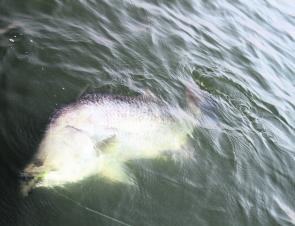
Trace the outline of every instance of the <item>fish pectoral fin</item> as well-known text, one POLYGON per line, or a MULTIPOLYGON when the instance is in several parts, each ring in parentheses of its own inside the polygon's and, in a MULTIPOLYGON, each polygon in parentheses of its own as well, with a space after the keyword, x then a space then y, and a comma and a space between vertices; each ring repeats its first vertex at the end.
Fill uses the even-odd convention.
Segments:
POLYGON ((109 137, 96 143, 95 145, 95 149, 97 154, 98 155, 102 153, 109 153, 115 150, 116 150, 118 142, 117 143, 116 135, 113 135, 109 137))
POLYGON ((102 164, 99 171, 99 175, 113 182, 118 182, 128 184, 133 184, 133 182, 132 178, 129 173, 128 170, 127 166, 122 162, 121 162, 116 159, 107 157, 103 159, 103 163, 102 164))

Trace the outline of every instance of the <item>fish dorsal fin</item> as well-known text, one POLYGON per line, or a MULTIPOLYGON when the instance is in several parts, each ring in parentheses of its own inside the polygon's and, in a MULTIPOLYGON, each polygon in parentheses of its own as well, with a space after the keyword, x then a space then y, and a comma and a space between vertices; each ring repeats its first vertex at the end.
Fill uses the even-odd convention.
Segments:
POLYGON ((102 153, 109 153, 115 151, 117 147, 117 142, 116 135, 111 135, 111 136, 103 140, 98 141, 95 145, 95 149, 98 155, 102 153))

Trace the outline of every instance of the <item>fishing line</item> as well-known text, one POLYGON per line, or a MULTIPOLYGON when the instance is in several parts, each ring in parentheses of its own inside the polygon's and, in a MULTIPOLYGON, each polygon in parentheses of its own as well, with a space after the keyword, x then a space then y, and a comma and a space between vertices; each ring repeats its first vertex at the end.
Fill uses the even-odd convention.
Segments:
POLYGON ((86 210, 90 212, 98 215, 113 221, 119 224, 127 226, 133 226, 120 220, 113 217, 107 215, 101 212, 90 208, 76 201, 65 195, 60 193, 55 190, 53 190, 56 194, 64 198, 69 201, 70 201, 81 208, 86 210))

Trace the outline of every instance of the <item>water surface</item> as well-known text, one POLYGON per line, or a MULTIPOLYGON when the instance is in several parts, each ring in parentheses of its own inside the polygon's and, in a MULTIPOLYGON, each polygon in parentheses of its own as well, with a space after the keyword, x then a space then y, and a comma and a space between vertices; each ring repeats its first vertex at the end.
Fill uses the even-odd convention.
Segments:
POLYGON ((136 0, 82 0, 78 1, 2 0, 0 4, 0 168, 0 225, 34 226, 79 225, 157 225, 162 226, 217 225, 295 225, 295 103, 295 43, 295 4, 286 0, 261 0, 241 1, 219 0, 154 0, 150 1, 136 0), (191 140, 194 150, 192 160, 182 164, 173 161, 157 159, 130 162, 128 166, 135 175, 138 187, 130 187, 95 178, 61 189, 38 189, 25 199, 18 195, 18 174, 34 153, 52 113, 58 108, 77 99, 85 92, 111 93, 122 95, 135 95, 149 89, 171 105, 184 103, 184 89, 183 82, 191 79, 198 84, 210 103, 210 112, 218 126, 203 125, 196 129, 191 140), (114 219, 99 214, 106 214, 114 219))

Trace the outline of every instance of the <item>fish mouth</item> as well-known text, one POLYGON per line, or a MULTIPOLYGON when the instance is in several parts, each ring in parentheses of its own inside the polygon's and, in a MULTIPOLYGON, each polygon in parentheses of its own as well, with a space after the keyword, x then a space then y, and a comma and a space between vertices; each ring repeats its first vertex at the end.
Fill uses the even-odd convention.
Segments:
POLYGON ((31 180, 35 178, 36 177, 25 172, 21 172, 19 175, 19 180, 23 182, 26 182, 31 180))
POLYGON ((31 173, 22 172, 21 174, 20 172, 19 179, 20 181, 25 182, 33 180, 36 180, 40 181, 44 178, 46 174, 45 172, 34 175, 30 174, 31 173))
POLYGON ((46 174, 45 172, 40 173, 36 174, 29 173, 24 171, 19 174, 20 187, 20 191, 23 196, 25 197, 32 192, 32 191, 36 186, 37 185, 42 181, 46 174))

